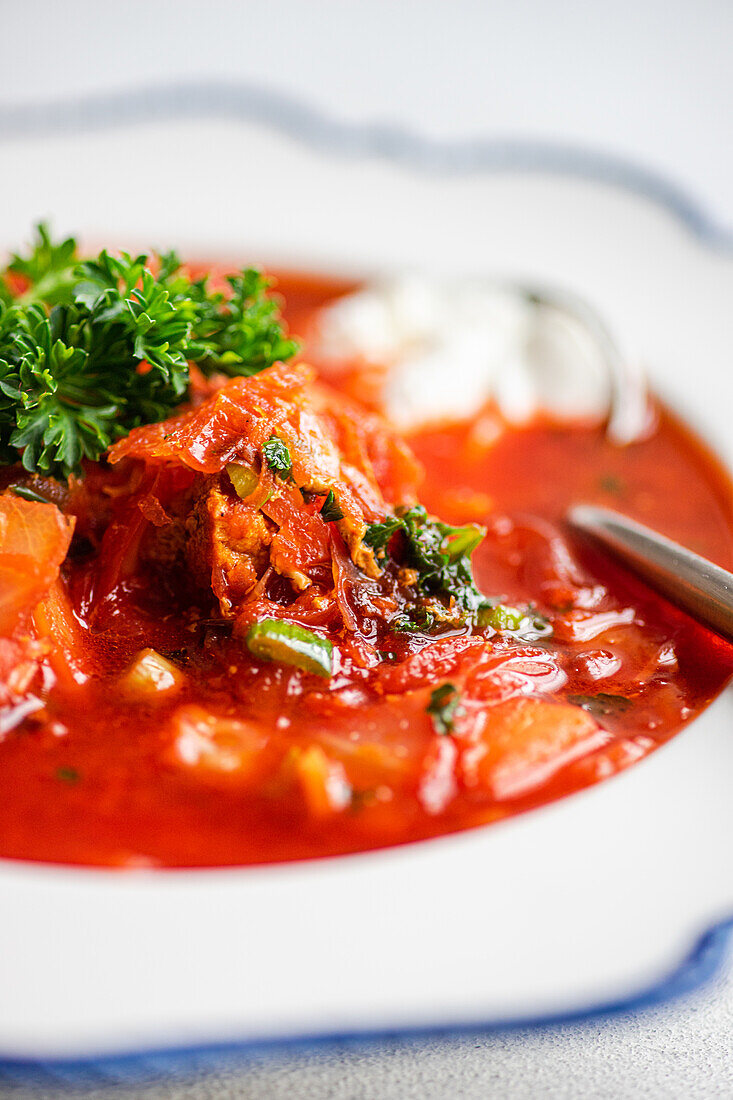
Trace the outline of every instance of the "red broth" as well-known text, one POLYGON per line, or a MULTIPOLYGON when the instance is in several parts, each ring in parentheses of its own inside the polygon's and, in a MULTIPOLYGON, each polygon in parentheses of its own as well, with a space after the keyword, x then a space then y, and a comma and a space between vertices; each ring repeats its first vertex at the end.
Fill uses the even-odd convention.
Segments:
MULTIPOLYGON (((557 425, 543 420, 496 434, 490 411, 471 421, 417 432, 408 440, 426 472, 419 496, 429 511, 452 523, 482 522, 488 533, 472 558, 479 589, 515 605, 531 605, 552 623, 553 634, 529 641, 453 633, 426 647, 407 637, 365 671, 344 668, 330 685, 294 669, 255 661, 238 640, 215 626, 194 635, 181 607, 186 595, 139 575, 113 592, 89 631, 89 570, 98 567, 94 555, 72 554, 63 567, 63 584, 35 615, 38 631, 56 639, 42 670, 50 689, 42 707, 0 734, 0 856, 119 867, 240 865, 327 856, 409 842, 495 821, 569 794, 624 769, 665 742, 711 701, 733 673, 733 649, 663 601, 603 556, 576 541, 562 521, 572 501, 598 502, 626 512, 729 568, 733 567, 733 495, 727 475, 697 437, 661 406, 656 430, 649 440, 619 449, 597 427, 557 425), (134 699, 119 686, 125 669, 143 645, 168 655, 182 669, 181 689, 149 702, 134 699), (428 712, 432 690, 448 682, 460 684, 462 704, 450 737, 440 732, 428 712)), ((311 312, 349 285, 283 274, 279 283, 293 331, 307 331, 311 312)), ((11 651, 0 653, 4 671, 20 658, 11 651)))

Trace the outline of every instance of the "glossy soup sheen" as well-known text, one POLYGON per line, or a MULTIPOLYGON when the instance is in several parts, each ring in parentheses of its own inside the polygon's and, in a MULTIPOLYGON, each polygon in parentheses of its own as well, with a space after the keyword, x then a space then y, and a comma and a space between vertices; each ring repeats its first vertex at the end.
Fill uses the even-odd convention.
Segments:
MULTIPOLYGON (((489 531, 472 558, 478 587, 513 604, 532 604, 553 623, 553 636, 528 643, 499 635, 486 642, 465 632, 423 649, 408 637, 383 657, 367 684, 337 677, 332 684, 281 666, 254 661, 240 642, 215 627, 193 637, 167 592, 143 577, 115 592, 102 628, 83 642, 95 673, 77 684, 51 663, 57 682, 45 707, 0 737, 0 856, 114 866, 196 866, 243 864, 333 855, 410 841, 495 821, 602 780, 656 749, 710 702, 733 672, 733 650, 570 535, 561 519, 570 502, 595 502, 617 508, 730 569, 733 565, 733 509, 730 481, 703 446, 671 413, 659 408, 657 429, 649 440, 620 449, 609 442, 600 427, 554 425, 544 421, 497 434, 495 416, 485 410, 472 421, 418 432, 408 440, 426 470, 419 496, 429 511, 452 523, 483 522, 489 531), (186 681, 173 696, 140 703, 120 690, 120 676, 143 643, 177 661, 186 681), (233 766, 184 766, 174 747, 184 721, 206 721, 207 712, 230 717, 235 724, 218 746, 233 766), (432 689, 448 681, 462 686, 473 732, 440 734, 426 711, 432 689), (548 726, 547 702, 573 702, 584 734, 576 741, 548 726), (523 697, 538 701, 521 731, 503 719, 523 697), (483 727, 477 711, 490 715, 483 727)), ((292 332, 307 333, 311 312, 346 286, 284 274, 279 282, 292 332)), ((62 567, 70 599, 82 619, 88 559, 81 555, 62 567)), ((55 620, 49 611, 44 625, 53 633, 55 620)))

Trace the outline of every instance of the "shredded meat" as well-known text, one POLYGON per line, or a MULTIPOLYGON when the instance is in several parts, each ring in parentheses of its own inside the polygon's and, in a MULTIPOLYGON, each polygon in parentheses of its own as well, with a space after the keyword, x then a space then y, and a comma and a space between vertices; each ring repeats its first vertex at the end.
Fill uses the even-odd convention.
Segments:
POLYGON ((201 587, 210 588, 219 601, 223 616, 230 616, 235 602, 248 594, 269 564, 269 548, 275 527, 261 512, 245 503, 223 489, 217 475, 203 480, 192 511, 186 523, 186 560, 195 579, 201 587))
POLYGON ((159 525, 154 555, 163 565, 179 554, 181 536, 186 544, 182 557, 197 584, 213 592, 224 616, 234 617, 269 569, 287 582, 294 597, 313 587, 319 591, 333 590, 333 541, 335 525, 353 563, 367 576, 378 579, 381 571, 371 548, 363 544, 368 525, 384 518, 394 503, 410 503, 421 473, 409 449, 380 418, 314 381, 312 370, 302 364, 276 365, 256 376, 230 380, 200 404, 170 421, 137 429, 110 450, 112 465, 124 459, 141 462, 161 479, 175 469, 191 479, 185 514, 164 491, 144 507, 150 525, 159 525), (274 437, 282 443, 292 464, 290 470, 270 469, 265 448, 274 437), (330 492, 341 517, 330 523, 319 514, 324 498, 330 492), (236 469, 251 476, 251 482, 235 485, 228 474, 236 469))

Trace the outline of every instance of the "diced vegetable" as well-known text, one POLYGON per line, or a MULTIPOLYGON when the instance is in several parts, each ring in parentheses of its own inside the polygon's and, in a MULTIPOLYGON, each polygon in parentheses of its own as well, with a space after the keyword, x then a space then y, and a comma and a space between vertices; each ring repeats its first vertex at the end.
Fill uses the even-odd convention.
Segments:
POLYGON ((526 641, 534 641, 552 634, 553 630, 550 622, 531 607, 524 610, 501 604, 496 604, 479 611, 479 621, 481 626, 490 626, 497 631, 510 633, 519 640, 526 641))
POLYGON ((174 749, 174 762, 210 776, 230 776, 239 780, 248 780, 259 774, 263 751, 267 743, 266 735, 253 723, 242 720, 217 716, 196 705, 180 708, 172 719, 175 734, 174 749))
POLYGON ((488 708, 479 751, 473 745, 467 749, 467 760, 471 762, 467 780, 487 789, 492 797, 500 800, 519 797, 544 783, 559 769, 573 760, 607 743, 609 736, 584 709, 573 706, 525 698, 495 705, 488 708))
MULTIPOLYGON (((383 782, 395 787, 405 786, 413 775, 414 764, 409 752, 405 752, 405 743, 391 741, 376 733, 373 740, 354 740, 349 733, 336 733, 325 729, 319 736, 330 757, 342 763, 353 787, 362 789, 377 786, 383 782)), ((373 726, 375 720, 372 714, 363 713, 359 726, 373 726)))
POLYGON ((251 495, 256 489, 259 483, 259 479, 255 471, 249 467, 241 463, 229 462, 226 467, 227 473, 237 494, 241 499, 245 499, 251 495))
POLYGON ((93 648, 88 632, 74 613, 66 586, 59 576, 33 610, 33 621, 39 636, 51 645, 48 660, 59 682, 68 688, 86 683, 94 667, 93 648))
POLYGON ((485 624, 490 626, 499 631, 516 631, 521 625, 524 614, 519 609, 499 604, 493 607, 482 615, 482 620, 485 624))
POLYGON ((259 659, 291 665, 325 678, 332 676, 332 661, 333 647, 331 642, 298 625, 275 619, 265 619, 251 626, 246 637, 246 643, 251 653, 259 659))
POLYGON ((314 745, 298 755, 295 765, 297 777, 309 811, 313 816, 322 818, 341 811, 349 805, 351 800, 351 790, 343 768, 340 763, 330 760, 321 747, 314 745))
POLYGON ((152 648, 145 648, 138 653, 123 677, 122 685, 128 695, 148 699, 165 694, 169 694, 182 688, 186 680, 185 674, 177 667, 152 648))
POLYGON ((36 492, 28 486, 20 484, 10 484, 7 489, 17 496, 29 501, 40 503, 49 503, 48 500, 36 492))
POLYGON ((0 635, 11 635, 17 627, 23 614, 30 611, 49 589, 58 575, 59 568, 68 550, 74 527, 74 520, 65 518, 54 505, 28 501, 15 495, 3 494, 0 498, 0 635))

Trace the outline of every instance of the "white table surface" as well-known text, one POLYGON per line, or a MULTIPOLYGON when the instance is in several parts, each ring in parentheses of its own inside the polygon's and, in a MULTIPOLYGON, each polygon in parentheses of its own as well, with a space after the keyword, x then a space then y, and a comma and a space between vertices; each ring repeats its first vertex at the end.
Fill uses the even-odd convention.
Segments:
MULTIPOLYGON (((620 158, 671 183, 701 208, 708 220, 733 233, 733 64, 733 6, 726 0, 618 0, 613 4, 588 4, 586 0, 514 0, 510 3, 311 0, 282 0, 277 4, 168 0, 99 4, 94 0, 3 4, 0 112, 52 100, 101 95, 173 80, 227 80, 254 83, 294 96, 339 119, 375 120, 411 127, 426 135, 548 142, 620 158)), ((733 1096, 733 973, 730 969, 714 984, 688 1000, 626 1018, 476 1038, 386 1042, 365 1047, 342 1045, 328 1052, 257 1057, 186 1078, 127 1089, 92 1083, 66 1096, 166 1098, 402 1098, 632 1098, 733 1096)), ((1 1097, 56 1096, 51 1086, 34 1088, 0 1077, 1 1097)), ((0 164, 12 172, 12 142, 0 146, 0 164)))

